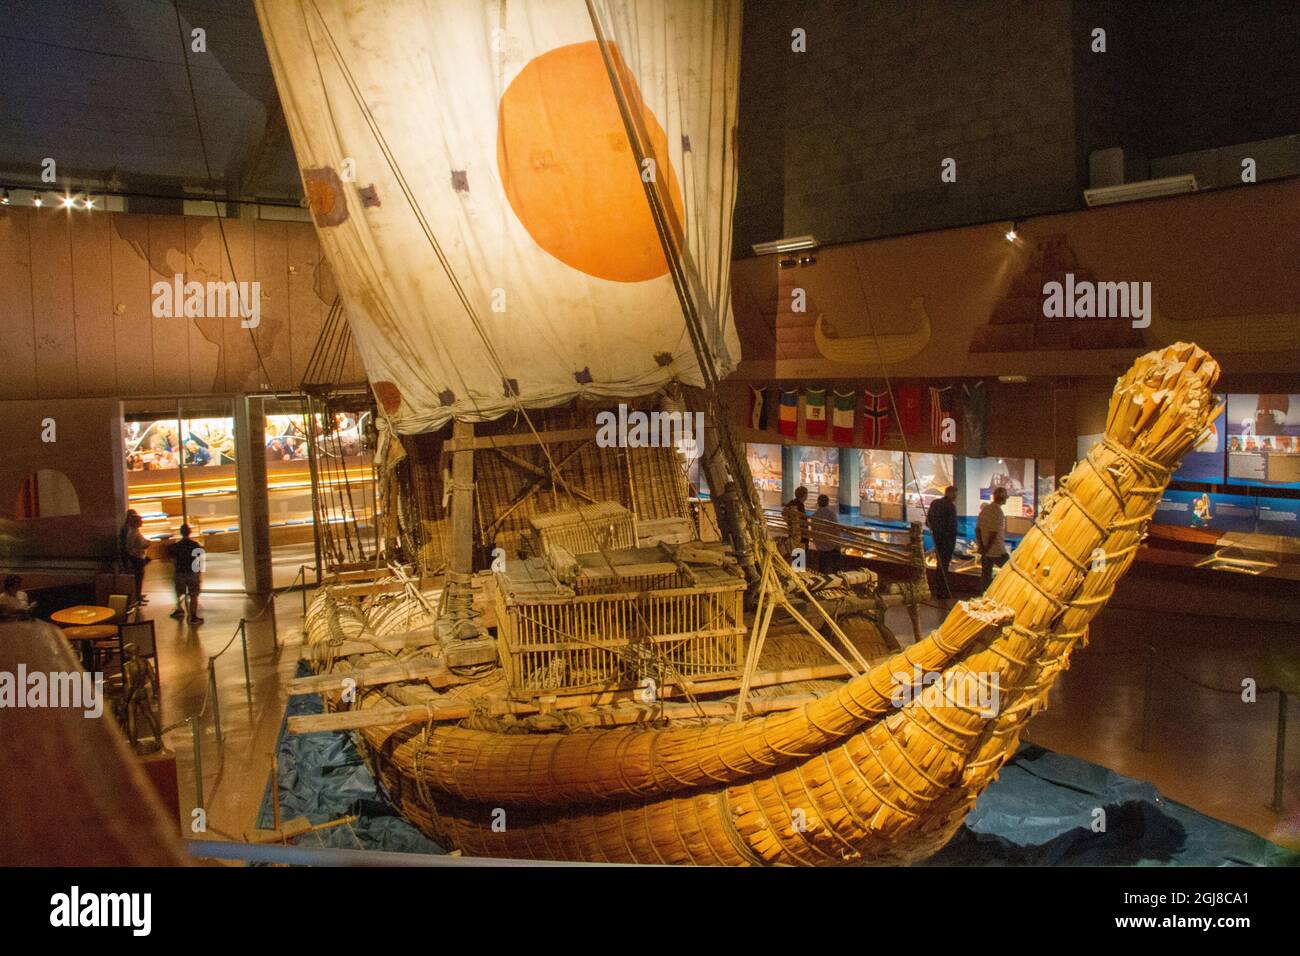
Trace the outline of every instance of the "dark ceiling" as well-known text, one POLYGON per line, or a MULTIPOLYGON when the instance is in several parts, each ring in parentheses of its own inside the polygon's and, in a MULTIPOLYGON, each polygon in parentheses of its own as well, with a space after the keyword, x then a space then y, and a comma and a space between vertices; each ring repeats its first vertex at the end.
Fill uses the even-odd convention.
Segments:
POLYGON ((60 186, 94 185, 122 191, 171 195, 210 182, 195 116, 195 101, 211 172, 219 191, 250 198, 297 201, 301 188, 251 0, 130 0, 4 0, 0 26, 0 177, 8 184, 38 184, 43 158, 54 157, 60 186), (207 53, 189 53, 194 100, 183 57, 195 27, 206 31, 207 53))

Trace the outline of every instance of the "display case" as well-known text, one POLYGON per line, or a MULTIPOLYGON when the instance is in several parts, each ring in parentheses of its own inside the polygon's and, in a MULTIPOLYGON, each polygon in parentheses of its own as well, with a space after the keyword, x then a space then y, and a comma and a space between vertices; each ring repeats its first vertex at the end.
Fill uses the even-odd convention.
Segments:
POLYGON ((865 518, 886 521, 902 521, 904 516, 904 480, 903 453, 878 449, 858 449, 856 453, 860 456, 859 499, 859 513, 865 518))
POLYGON ((839 461, 840 449, 836 447, 812 446, 799 446, 794 449, 798 472, 796 485, 808 488, 810 507, 814 506, 819 495, 826 494, 834 504, 838 499, 839 477, 839 461))

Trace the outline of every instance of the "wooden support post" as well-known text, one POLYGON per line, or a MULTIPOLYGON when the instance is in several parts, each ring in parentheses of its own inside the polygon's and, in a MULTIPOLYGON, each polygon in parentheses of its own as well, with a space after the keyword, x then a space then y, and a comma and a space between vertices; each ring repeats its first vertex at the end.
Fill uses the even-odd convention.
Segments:
POLYGON ((473 451, 474 443, 474 427, 472 423, 456 420, 453 424, 453 438, 456 450, 452 452, 451 538, 448 573, 441 600, 438 632, 448 666, 457 667, 496 662, 497 644, 491 640, 477 623, 473 605, 474 491, 473 451))
POLYGON ((1285 774, 1285 764, 1286 742, 1288 696, 1285 691, 1279 691, 1279 697, 1276 738, 1274 795, 1271 807, 1274 811, 1280 814, 1284 811, 1284 798, 1283 794, 1285 774))

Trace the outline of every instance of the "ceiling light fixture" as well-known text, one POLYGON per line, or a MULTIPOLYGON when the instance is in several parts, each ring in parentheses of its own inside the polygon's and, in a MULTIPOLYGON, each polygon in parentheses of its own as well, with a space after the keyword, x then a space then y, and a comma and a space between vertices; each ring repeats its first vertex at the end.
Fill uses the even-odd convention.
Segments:
POLYGON ((61 208, 69 208, 74 206, 75 202, 75 198, 69 195, 63 195, 61 203, 61 208))
POLYGON ((84 203, 86 209, 94 209, 94 200, 88 197, 87 197, 84 203))
POLYGON ((1141 181, 1113 186, 1101 187, 1084 190, 1084 198, 1089 207, 1149 199, 1194 192, 1198 190, 1198 184, 1195 175, 1191 173, 1141 181))
POLYGON ((33 206, 38 207, 42 206, 43 204, 42 200, 39 195, 33 198, 33 206))
POLYGON ((0 204, 5 205, 10 205, 10 196, 8 191, 9 190, 5 189, 0 192, 0 204))
POLYGON ((765 255, 794 252, 802 250, 817 248, 819 244, 813 235, 804 235, 803 236, 789 237, 767 242, 753 244, 752 249, 755 255, 765 255))
POLYGON ((1018 221, 1013 221, 1011 228, 1005 233, 1005 239, 1009 242, 1015 242, 1019 237, 1018 227, 1019 225, 1018 221))

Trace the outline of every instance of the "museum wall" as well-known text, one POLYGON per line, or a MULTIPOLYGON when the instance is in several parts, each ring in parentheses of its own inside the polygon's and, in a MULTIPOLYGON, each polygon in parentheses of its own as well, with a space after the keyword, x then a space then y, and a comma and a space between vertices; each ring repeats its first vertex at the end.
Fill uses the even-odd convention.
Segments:
POLYGON ((742 344, 741 378, 796 380, 881 376, 880 352, 887 353, 890 376, 1115 378, 1143 351, 1182 340, 1196 341, 1215 355, 1228 377, 1284 376, 1300 371, 1300 272, 1294 268, 1295 237, 1300 234, 1300 177, 1286 180, 1036 218, 1020 222, 1014 242, 1005 237, 1011 223, 965 227, 819 248, 802 264, 782 269, 776 256, 753 257, 733 262, 733 305, 742 344), (1147 324, 1131 316, 1045 317, 1044 285, 1069 276, 1084 283, 1125 282, 1151 300, 1147 324))
POLYGON ((115 552, 115 536, 122 520, 125 497, 120 403, 110 399, 47 399, 4 402, 1 406, 5 419, 5 449, 0 458, 0 560, 9 565, 14 559, 111 559, 115 552))
POLYGON ((1030 214, 1077 206, 1071 7, 1068 2, 1014 3, 992 0, 957 5, 903 0, 875 3, 820 0, 797 4, 764 0, 745 4, 738 148, 743 158, 735 220, 736 255, 747 255, 753 243, 810 232, 823 242, 838 242, 988 220, 1012 212, 1030 214), (940 183, 940 162, 945 156, 958 159, 956 183, 940 183), (794 29, 805 30, 806 52, 792 51, 794 29))
MULTIPOLYGON (((855 0, 751 0, 744 10, 738 145, 741 163, 734 232, 736 257, 749 256, 753 243, 807 233, 833 243, 1082 208, 1092 150, 1121 147, 1128 181, 1170 174, 1162 159, 1255 142, 1262 179, 1298 171, 1300 147, 1259 143, 1300 133, 1293 91, 1300 87, 1300 6, 1285 0, 1244 4, 1237 0, 1207 0, 1194 4, 1142 4, 1124 0, 973 0, 959 4, 900 0, 866 3, 855 0), (957 159, 955 182, 940 182, 940 162, 957 159), (1095 29, 1105 30, 1105 51, 1094 50, 1095 29), (803 29, 804 52, 791 49, 803 29)), ((1200 172, 1204 189, 1207 167, 1195 161, 1173 164, 1200 172)))
MULTIPOLYGON (((216 218, 6 206, 0 209, 0 367, 0 399, 63 398, 105 396, 125 398, 177 394, 196 395, 293 388, 301 380, 334 296, 332 277, 323 262, 313 226, 309 223, 224 219, 227 256, 216 218), (257 328, 242 328, 239 316, 155 317, 154 282, 222 282, 230 279, 259 285, 257 328)), ((364 378, 354 354, 346 367, 350 382, 364 378)))

